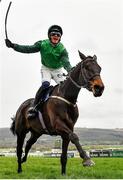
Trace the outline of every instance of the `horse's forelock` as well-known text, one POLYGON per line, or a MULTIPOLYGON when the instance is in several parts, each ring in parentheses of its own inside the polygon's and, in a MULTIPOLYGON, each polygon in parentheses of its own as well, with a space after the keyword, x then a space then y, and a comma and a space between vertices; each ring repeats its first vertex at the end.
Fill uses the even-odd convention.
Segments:
POLYGON ((86 60, 91 59, 96 61, 97 60, 97 56, 96 55, 92 56, 88 55, 90 56, 87 56, 86 60))
POLYGON ((93 59, 93 57, 89 55, 89 57, 88 55, 86 59, 93 59))

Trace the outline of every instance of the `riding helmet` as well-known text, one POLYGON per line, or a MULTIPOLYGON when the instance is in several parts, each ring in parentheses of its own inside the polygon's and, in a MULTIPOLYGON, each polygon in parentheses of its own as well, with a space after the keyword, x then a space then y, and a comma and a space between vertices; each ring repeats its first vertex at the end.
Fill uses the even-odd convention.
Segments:
POLYGON ((63 35, 63 31, 61 27, 58 25, 51 25, 53 26, 49 27, 48 32, 48 36, 50 39, 50 33, 53 32, 58 32, 62 35, 61 36, 63 35))

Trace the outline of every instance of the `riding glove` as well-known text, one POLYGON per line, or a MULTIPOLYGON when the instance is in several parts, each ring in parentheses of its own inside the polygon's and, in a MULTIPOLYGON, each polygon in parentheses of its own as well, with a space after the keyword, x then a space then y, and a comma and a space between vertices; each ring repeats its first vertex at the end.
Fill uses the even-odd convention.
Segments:
POLYGON ((8 39, 5 39, 6 46, 9 48, 14 48, 14 44, 8 39))

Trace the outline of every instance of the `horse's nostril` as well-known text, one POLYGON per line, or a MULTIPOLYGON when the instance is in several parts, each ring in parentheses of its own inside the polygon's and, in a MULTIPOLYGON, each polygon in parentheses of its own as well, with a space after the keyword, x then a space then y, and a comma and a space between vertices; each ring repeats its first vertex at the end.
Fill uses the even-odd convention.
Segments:
POLYGON ((100 86, 98 85, 94 85, 94 89, 97 91, 100 90, 100 86))
POLYGON ((98 93, 102 93, 104 89, 104 86, 95 85, 94 88, 95 92, 98 93))

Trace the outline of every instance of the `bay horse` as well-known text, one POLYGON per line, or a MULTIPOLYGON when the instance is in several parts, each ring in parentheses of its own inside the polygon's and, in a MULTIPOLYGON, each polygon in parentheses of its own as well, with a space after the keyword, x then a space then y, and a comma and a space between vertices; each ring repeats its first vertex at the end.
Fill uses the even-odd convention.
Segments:
POLYGON ((31 147, 37 140, 40 136, 44 134, 53 135, 57 135, 61 136, 62 140, 61 166, 61 175, 66 173, 67 154, 68 146, 70 141, 75 145, 78 151, 80 156, 83 160, 83 166, 93 166, 94 162, 90 158, 89 156, 80 144, 78 136, 74 132, 74 126, 76 122, 79 115, 77 104, 76 105, 78 95, 82 87, 92 92, 95 97, 98 97, 102 95, 104 89, 104 85, 100 75, 101 68, 98 64, 96 55, 92 56, 86 56, 79 51, 79 55, 81 60, 68 74, 68 76, 65 81, 60 84, 55 86, 51 94, 43 106, 42 111, 43 122, 44 122, 46 128, 44 128, 39 119, 39 117, 30 120, 27 118, 28 110, 33 104, 35 98, 29 99, 22 103, 18 109, 14 118, 10 129, 13 133, 17 135, 17 151, 18 169, 18 173, 22 172, 22 163, 26 161, 28 153, 31 147), (28 132, 31 132, 31 135, 25 146, 25 154, 22 158, 22 150, 25 137, 28 132))

